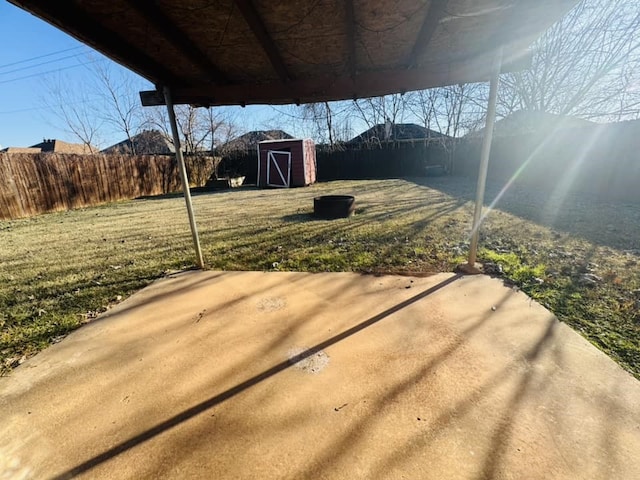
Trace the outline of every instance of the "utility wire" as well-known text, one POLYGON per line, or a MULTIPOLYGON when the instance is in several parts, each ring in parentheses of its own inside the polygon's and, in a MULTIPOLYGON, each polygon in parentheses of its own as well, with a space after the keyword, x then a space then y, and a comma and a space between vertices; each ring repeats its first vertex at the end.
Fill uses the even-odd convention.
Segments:
POLYGON ((78 49, 86 47, 83 45, 78 46, 53 52, 46 54, 30 58, 2 65, 0 65, 0 69, 24 63, 26 63, 43 58, 52 56, 78 49))
POLYGON ((0 84, 4 84, 13 82, 34 77, 40 76, 52 73, 56 73, 62 71, 74 68, 85 66, 92 63, 99 61, 99 59, 95 59, 97 60, 92 60, 87 62, 60 68, 43 72, 39 72, 32 74, 28 75, 7 80, 0 81, 0 84))
MULTIPOLYGON (((76 105, 90 103, 92 103, 96 100, 92 99, 85 100, 74 102, 65 102, 64 104, 50 105, 42 105, 37 107, 33 107, 21 109, 12 110, 8 111, 0 111, 0 115, 6 115, 27 112, 31 111, 44 110, 48 110, 53 108, 57 108, 69 105, 76 105)), ((99 98, 97 95, 95 98, 99 98)))
POLYGON ((42 62, 32 65, 22 67, 8 71, 0 72, 0 75, 4 75, 21 71, 35 68, 39 67, 43 65, 54 63, 72 58, 76 58, 85 55, 82 53, 78 53, 80 54, 75 54, 55 59, 42 62))

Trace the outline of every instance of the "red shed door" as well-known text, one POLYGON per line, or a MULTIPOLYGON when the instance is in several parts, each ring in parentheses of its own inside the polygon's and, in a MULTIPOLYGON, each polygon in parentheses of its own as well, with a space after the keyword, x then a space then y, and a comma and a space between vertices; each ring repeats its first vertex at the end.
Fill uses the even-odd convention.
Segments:
POLYGON ((291 174, 291 152, 269 150, 267 153, 267 185, 274 187, 287 188, 290 186, 291 174))

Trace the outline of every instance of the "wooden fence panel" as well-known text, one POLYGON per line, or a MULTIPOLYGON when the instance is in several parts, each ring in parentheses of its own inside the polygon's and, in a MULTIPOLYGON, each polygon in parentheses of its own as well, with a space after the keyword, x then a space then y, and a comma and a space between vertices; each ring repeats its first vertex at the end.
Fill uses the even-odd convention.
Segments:
POLYGON ((178 191, 181 187, 175 158, 168 156, 88 155, 54 154, 16 154, 0 153, 0 219, 11 219, 30 216, 41 213, 88 206, 143 196, 157 195, 178 191))
MULTIPOLYGON (((488 179, 498 181, 513 179, 514 183, 524 185, 560 195, 575 192, 588 193, 599 199, 640 203, 640 161, 638 155, 640 148, 640 137, 633 122, 622 122, 615 124, 609 124, 535 132, 519 135, 494 137, 488 171, 488 179)), ((476 176, 478 171, 481 145, 481 138, 464 139, 456 153, 456 174, 476 176)))
POLYGON ((447 152, 442 145, 433 143, 431 144, 418 143, 414 144, 400 145, 395 144, 389 147, 365 149, 348 148, 344 150, 328 151, 318 150, 317 157, 318 179, 322 181, 345 179, 355 180, 360 179, 409 177, 414 176, 425 176, 426 166, 439 165, 446 166, 448 159, 447 152))

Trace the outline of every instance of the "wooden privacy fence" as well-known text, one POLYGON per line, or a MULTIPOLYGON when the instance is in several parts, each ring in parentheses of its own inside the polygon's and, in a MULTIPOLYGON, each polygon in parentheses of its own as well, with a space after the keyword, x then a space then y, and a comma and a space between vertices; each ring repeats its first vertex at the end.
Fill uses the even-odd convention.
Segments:
MULTIPOLYGON (((577 128, 552 129, 511 136, 494 136, 488 172, 488 179, 505 182, 511 179, 517 184, 525 185, 550 193, 564 194, 574 192, 587 193, 602 200, 622 201, 640 203, 640 137, 635 122, 622 122, 615 124, 596 125, 577 128)), ((455 156, 455 174, 477 177, 482 138, 469 138, 460 143, 455 156)))
POLYGON ((156 195, 177 191, 181 187, 177 165, 175 159, 169 156, 89 155, 55 154, 16 154, 0 153, 0 219, 12 219, 31 216, 41 213, 64 210, 150 195, 156 195))
MULTIPOLYGON (((327 181, 345 179, 351 179, 394 178, 412 176, 425 176, 427 166, 448 165, 452 146, 434 142, 427 144, 418 142, 414 144, 400 144, 384 145, 380 148, 364 148, 357 146, 334 150, 328 150, 321 147, 316 149, 317 181, 327 181)), ((252 184, 257 182, 257 152, 252 149, 247 151, 238 151, 226 154, 223 158, 217 172, 222 176, 246 176, 245 183, 252 184)))
MULTIPOLYGON (((599 125, 584 128, 541 131, 505 137, 494 137, 488 175, 489 179, 504 181, 513 177, 516 182, 549 191, 584 191, 602 199, 622 200, 640 203, 640 136, 633 121, 619 124, 599 125)), ((41 213, 95 205, 113 201, 174 192, 181 188, 177 164, 173 156, 85 155, 57 154, 18 154, 0 153, 0 219, 11 219, 30 216, 41 213)), ((407 145, 376 149, 317 150, 317 176, 320 181, 346 179, 388 178, 425 175, 429 165, 446 165, 453 174, 477 176, 482 138, 466 138, 443 144, 439 143, 407 145)), ((257 156, 253 150, 226 156, 220 165, 220 173, 247 177, 247 183, 256 182, 257 156)), ((214 167, 214 159, 210 157, 186 157, 187 169, 195 185, 203 185, 214 167)))
POLYGON ((351 179, 392 178, 414 176, 425 176, 427 166, 441 165, 445 166, 448 162, 448 153, 444 146, 434 143, 428 144, 419 143, 415 144, 397 145, 374 149, 350 148, 344 150, 328 151, 318 150, 316 154, 317 160, 318 180, 323 181, 343 179, 351 179))

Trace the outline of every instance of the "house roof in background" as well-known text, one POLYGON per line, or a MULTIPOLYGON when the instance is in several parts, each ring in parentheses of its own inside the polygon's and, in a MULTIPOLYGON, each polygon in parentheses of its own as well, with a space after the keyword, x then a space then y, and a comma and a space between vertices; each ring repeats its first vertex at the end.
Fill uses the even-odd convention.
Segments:
POLYGON ((411 123, 404 123, 400 124, 390 124, 387 136, 387 124, 379 124, 363 132, 346 143, 351 144, 357 144, 375 142, 400 141, 406 141, 432 139, 443 138, 447 138, 448 136, 437 131, 431 130, 419 125, 411 123))
POLYGON ((70 143, 55 139, 46 139, 39 143, 28 148, 39 149, 44 153, 57 153, 80 154, 90 154, 98 151, 94 148, 83 144, 70 143))
POLYGON ((129 139, 126 139, 102 150, 101 153, 108 154, 132 154, 130 153, 142 154, 163 155, 175 153, 175 149, 169 138, 164 134, 157 130, 145 130, 129 139))
POLYGON ((282 130, 258 130, 254 131, 248 132, 235 138, 221 146, 221 149, 226 151, 237 150, 255 150, 260 142, 266 141, 283 140, 294 139, 293 136, 282 130))
POLYGON ((7 147, 3 149, 0 149, 0 153, 5 153, 16 154, 20 153, 22 154, 26 154, 41 153, 42 150, 40 148, 28 147, 7 147))
POLYGON ((9 0, 14 4, 49 22, 151 81, 157 90, 142 94, 143 103, 150 105, 165 103, 159 87, 171 86, 174 102, 201 105, 226 105, 303 103, 368 97, 452 84, 488 80, 495 49, 504 47, 504 71, 522 68, 522 59, 529 45, 550 25, 561 18, 578 0, 270 0, 162 0, 155 2, 136 0, 85 0, 81 1, 9 0))

